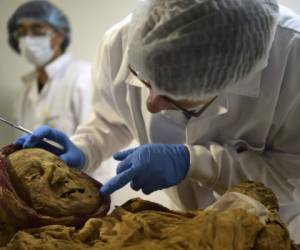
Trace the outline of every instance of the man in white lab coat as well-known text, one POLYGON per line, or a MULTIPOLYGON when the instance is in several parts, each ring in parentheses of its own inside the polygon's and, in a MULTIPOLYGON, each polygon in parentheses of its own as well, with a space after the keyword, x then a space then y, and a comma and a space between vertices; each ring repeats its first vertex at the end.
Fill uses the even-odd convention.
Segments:
POLYGON ((31 72, 22 78, 23 83, 15 101, 15 112, 16 122, 29 129, 35 129, 41 125, 46 124, 54 128, 60 129, 69 135, 73 134, 76 128, 87 116, 91 108, 91 68, 89 63, 75 59, 69 54, 66 51, 71 39, 71 30, 69 22, 65 15, 61 10, 51 3, 47 1, 30 1, 19 6, 8 21, 8 27, 9 43, 13 50, 28 60, 36 68, 31 72))
POLYGON ((146 194, 164 188, 177 204, 184 209, 203 208, 213 201, 215 193, 223 194, 228 187, 248 179, 262 182, 272 189, 278 197, 282 217, 288 225, 293 238, 300 242, 300 73, 300 18, 285 8, 279 8, 275 0, 244 0, 172 1, 141 1, 133 14, 107 32, 102 43, 94 70, 94 112, 90 120, 81 126, 70 141, 62 132, 44 126, 36 130, 33 136, 20 137, 16 144, 27 147, 40 145, 40 139, 44 137, 57 141, 66 148, 58 155, 71 166, 86 170, 93 169, 114 152, 123 148, 134 138, 142 145, 136 148, 116 153, 114 157, 119 163, 116 175, 101 188, 102 195, 109 195, 129 182, 134 190, 141 190, 146 194))

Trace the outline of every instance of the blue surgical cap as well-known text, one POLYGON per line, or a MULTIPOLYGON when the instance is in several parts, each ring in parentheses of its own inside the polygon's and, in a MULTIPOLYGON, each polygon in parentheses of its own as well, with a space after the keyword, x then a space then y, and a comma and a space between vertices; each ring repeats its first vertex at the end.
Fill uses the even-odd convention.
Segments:
POLYGON ((182 99, 199 100, 214 96, 225 91, 235 84, 260 71, 264 67, 273 41, 278 19, 278 5, 275 0, 148 0, 142 0, 138 5, 132 16, 132 20, 129 29, 129 41, 128 60, 132 68, 139 73, 141 78, 150 81, 152 88, 159 94, 165 95, 177 100, 182 99))
POLYGON ((54 30, 64 29, 64 40, 61 46, 63 52, 67 48, 70 42, 70 36, 71 30, 69 22, 65 14, 61 10, 51 3, 45 0, 35 0, 31 1, 25 3, 18 7, 11 17, 8 22, 9 43, 12 48, 19 53, 20 52, 18 39, 13 35, 19 23, 23 20, 34 20, 48 23, 54 30))

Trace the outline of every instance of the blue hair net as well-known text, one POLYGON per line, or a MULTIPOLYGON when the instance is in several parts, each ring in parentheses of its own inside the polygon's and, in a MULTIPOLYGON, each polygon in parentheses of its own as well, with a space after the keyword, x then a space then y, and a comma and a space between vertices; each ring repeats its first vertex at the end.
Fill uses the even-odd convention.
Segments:
POLYGON ((53 4, 47 1, 43 0, 36 0, 30 1, 25 3, 18 7, 11 17, 8 22, 8 30, 9 36, 8 41, 10 45, 16 52, 20 53, 18 39, 13 35, 18 25, 22 20, 27 19, 45 22, 47 23, 55 30, 64 29, 64 40, 61 46, 63 52, 67 48, 70 42, 70 36, 71 30, 69 22, 65 14, 53 4))

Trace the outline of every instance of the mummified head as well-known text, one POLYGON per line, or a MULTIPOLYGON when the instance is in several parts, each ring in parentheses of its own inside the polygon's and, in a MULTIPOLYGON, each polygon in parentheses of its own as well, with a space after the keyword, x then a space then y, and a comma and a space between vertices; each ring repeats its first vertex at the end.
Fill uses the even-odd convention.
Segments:
POLYGON ((99 192, 96 186, 78 172, 68 167, 61 159, 50 153, 41 149, 23 149, 8 156, 9 163, 8 172, 13 185, 19 196, 31 207, 39 213, 57 217, 71 215, 82 215, 92 213, 98 207, 101 202, 99 192))
POLYGON ((3 154, 3 149, 1 150, 0 159, 0 211, 2 215, 0 219, 7 224, 18 224, 18 228, 53 224, 74 225, 74 226, 81 225, 91 217, 100 217, 105 215, 109 209, 110 201, 108 197, 101 197, 99 190, 101 184, 83 173, 68 167, 60 158, 53 154, 42 149, 33 148, 18 150, 3 154))

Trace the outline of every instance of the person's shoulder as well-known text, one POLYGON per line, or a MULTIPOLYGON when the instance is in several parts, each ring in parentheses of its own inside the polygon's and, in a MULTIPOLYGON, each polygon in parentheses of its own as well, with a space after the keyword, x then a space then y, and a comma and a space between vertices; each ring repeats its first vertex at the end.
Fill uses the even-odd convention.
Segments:
POLYGON ((129 27, 132 18, 132 14, 130 14, 127 16, 121 21, 114 25, 109 29, 106 31, 105 36, 110 36, 115 34, 124 33, 128 30, 128 25, 129 27))
POLYGON ((100 72, 105 72, 109 77, 114 79, 118 74, 119 72, 123 72, 122 70, 120 71, 123 60, 127 60, 126 57, 126 50, 128 42, 128 32, 132 17, 132 14, 130 14, 120 22, 116 24, 106 31, 98 46, 97 53, 93 66, 93 71, 94 77, 100 77, 100 72))
POLYGON ((118 23, 112 26, 111 28, 106 31, 103 37, 103 42, 105 42, 107 44, 122 43, 122 44, 126 43, 129 25, 130 25, 132 17, 132 14, 128 15, 128 16, 118 23))
POLYGON ((280 9, 276 34, 273 44, 273 52, 280 55, 281 58, 287 58, 288 55, 293 55, 292 57, 298 59, 300 55, 294 53, 295 49, 298 51, 300 47, 300 16, 298 15, 290 9, 284 6, 280 5, 280 9))
POLYGON ((286 32, 287 32, 294 35, 300 35, 300 16, 290 9, 284 6, 280 5, 280 11, 278 23, 278 27, 286 32))

